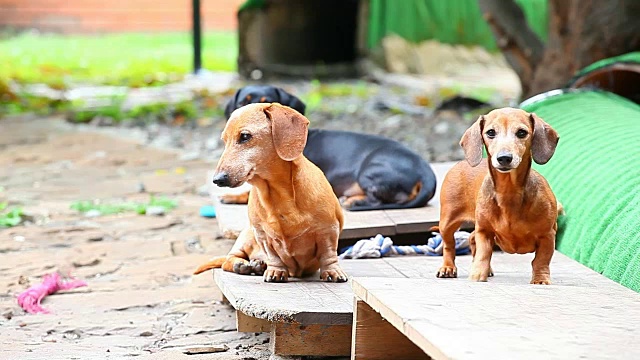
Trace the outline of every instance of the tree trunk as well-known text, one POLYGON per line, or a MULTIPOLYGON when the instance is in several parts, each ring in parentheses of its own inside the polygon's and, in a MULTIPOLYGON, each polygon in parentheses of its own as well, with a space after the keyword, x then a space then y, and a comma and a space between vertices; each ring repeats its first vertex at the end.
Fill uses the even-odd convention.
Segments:
POLYGON ((507 60, 519 76, 522 86, 522 97, 526 98, 546 91, 563 87, 576 72, 584 67, 602 59, 634 51, 640 50, 640 0, 549 0, 549 26, 548 39, 545 46, 527 25, 521 10, 514 0, 479 0, 479 5, 493 32, 499 47, 503 52, 507 60))

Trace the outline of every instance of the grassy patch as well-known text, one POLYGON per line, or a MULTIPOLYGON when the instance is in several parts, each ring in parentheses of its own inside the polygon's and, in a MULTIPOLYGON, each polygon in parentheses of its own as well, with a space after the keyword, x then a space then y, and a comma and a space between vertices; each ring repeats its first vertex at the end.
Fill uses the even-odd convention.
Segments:
POLYGON ((0 228, 3 228, 16 226, 21 223, 22 219, 23 213, 22 209, 17 207, 9 208, 8 203, 4 202, 5 203, 0 203, 0 228))
POLYGON ((312 110, 318 108, 321 104, 324 98, 341 97, 356 97, 362 99, 364 99, 373 94, 373 91, 369 88, 365 82, 361 81, 355 84, 331 83, 323 83, 318 80, 311 80, 311 90, 306 94, 302 94, 301 98, 305 103, 308 109, 312 110))
MULTIPOLYGON (((210 94, 206 91, 194 92, 194 99, 182 101, 176 103, 158 102, 137 106, 125 111, 122 105, 125 99, 124 97, 117 97, 105 98, 105 105, 86 109, 82 101, 70 102, 65 108, 67 120, 77 123, 85 123, 90 122, 97 117, 107 118, 114 124, 123 121, 135 121, 145 123, 152 123, 156 122, 175 125, 181 125, 195 121, 199 119, 219 116, 223 113, 221 102, 226 94, 210 94)), ((56 109, 51 109, 53 113, 56 109)))
POLYGON ((102 215, 117 214, 127 212, 134 212, 140 214, 145 214, 148 207, 163 207, 167 211, 174 209, 177 205, 176 201, 174 200, 162 197, 158 198, 152 196, 148 203, 127 202, 113 203, 101 203, 97 201, 78 201, 71 204, 70 208, 79 212, 84 213, 92 210, 96 210, 102 215))
MULTIPOLYGON (((0 39, 0 79, 11 79, 24 83, 45 83, 54 88, 63 88, 70 82, 121 85, 137 87, 169 83, 180 79, 192 70, 192 47, 190 33, 136 34, 114 34, 94 36, 76 36, 21 34, 16 36, 0 39)), ((228 32, 211 32, 205 34, 203 40, 203 68, 214 71, 232 71, 236 68, 237 45, 236 34, 228 32)))

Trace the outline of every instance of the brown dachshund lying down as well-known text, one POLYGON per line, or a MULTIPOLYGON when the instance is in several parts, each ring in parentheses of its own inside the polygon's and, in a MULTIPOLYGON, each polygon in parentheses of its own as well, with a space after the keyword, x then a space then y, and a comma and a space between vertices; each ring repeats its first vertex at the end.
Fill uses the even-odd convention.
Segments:
POLYGON ((469 238, 474 259, 470 279, 474 281, 485 281, 493 275, 490 263, 495 243, 505 252, 521 254, 535 252, 531 284, 551 284, 549 265, 554 252, 559 205, 547 181, 531 167, 532 160, 539 164, 546 164, 555 152, 559 137, 555 130, 535 114, 512 108, 504 108, 495 110, 477 120, 464 134, 461 141, 466 160, 455 165, 445 177, 441 192, 441 211, 439 228, 444 242, 443 264, 436 276, 443 278, 456 277, 454 232, 466 221, 475 221, 475 229, 469 238), (489 159, 482 159, 483 144, 486 148, 489 159))
POLYGON ((236 187, 246 182, 252 185, 249 196, 248 207, 250 227, 241 232, 229 254, 225 257, 218 257, 198 268, 195 274, 219 267, 226 271, 249 275, 263 275, 266 282, 286 282, 289 277, 304 277, 314 274, 319 268, 321 280, 332 282, 347 282, 347 276, 338 264, 337 249, 339 236, 343 226, 342 209, 329 183, 320 169, 303 156, 309 121, 294 109, 276 103, 270 104, 261 103, 247 105, 233 112, 222 133, 225 149, 218 163, 213 181, 217 186, 236 187))

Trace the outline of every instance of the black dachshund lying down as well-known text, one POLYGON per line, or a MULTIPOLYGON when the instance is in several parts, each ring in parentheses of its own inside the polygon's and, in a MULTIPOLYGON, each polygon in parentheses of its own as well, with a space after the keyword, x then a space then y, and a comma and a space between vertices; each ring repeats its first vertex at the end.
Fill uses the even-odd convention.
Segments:
MULTIPOLYGON (((309 129, 307 142, 303 154, 323 171, 344 208, 354 211, 367 210, 412 208, 425 206, 435 193, 436 187, 436 177, 428 163, 417 154, 395 140, 379 136, 343 131, 309 129)), ((240 88, 226 106, 225 113, 227 120, 235 109, 251 103, 270 103, 275 102, 291 107, 304 115, 306 105, 296 97, 279 88, 265 85, 253 85, 240 88)), ((248 193, 239 195, 226 195, 220 198, 225 203, 247 203, 248 193)))

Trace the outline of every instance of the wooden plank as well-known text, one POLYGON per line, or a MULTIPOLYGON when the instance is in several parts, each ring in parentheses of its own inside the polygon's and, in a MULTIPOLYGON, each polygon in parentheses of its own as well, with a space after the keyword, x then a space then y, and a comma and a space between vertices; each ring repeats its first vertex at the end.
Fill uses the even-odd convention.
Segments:
MULTIPOLYGON (((640 358, 640 346, 633 346, 640 333, 640 295, 600 275, 556 252, 551 267, 553 286, 528 285, 531 273, 530 261, 533 255, 494 254, 494 270, 497 274, 486 283, 474 283, 465 278, 451 279, 422 278, 355 278, 352 284, 355 295, 364 301, 426 353, 436 359, 474 359, 478 358, 511 359, 545 358, 550 359, 592 358, 603 359, 640 358)), ((432 267, 427 260, 420 267, 432 267)), ((427 271, 434 275, 437 265, 427 271)), ((405 266, 398 271, 409 273, 405 266)), ((459 268, 467 267, 459 261, 459 268)))
POLYGON ((396 234, 427 232, 429 232, 431 227, 439 223, 440 208, 432 205, 426 206, 427 207, 408 209, 385 210, 385 214, 395 225, 396 234))
POLYGON ((352 328, 351 324, 335 325, 305 325, 274 322, 271 329, 270 345, 270 349, 274 354, 278 355, 331 356, 349 356, 351 347, 351 336, 352 328))
MULTIPOLYGON (((249 316, 274 322, 283 322, 298 323, 304 325, 316 324, 335 325, 352 324, 353 298, 351 287, 348 283, 325 283, 320 281, 319 273, 307 279, 298 279, 292 278, 289 283, 279 284, 265 283, 261 276, 245 276, 214 269, 214 280, 231 305, 237 310, 249 316)), ((359 276, 402 277, 400 273, 381 259, 341 260, 340 264, 350 277, 359 276)))
POLYGON ((266 320, 253 317, 245 314, 239 311, 236 311, 236 316, 237 332, 269 332, 271 329, 271 325, 272 323, 266 320))
POLYGON ((396 226, 392 219, 391 220, 383 210, 375 210, 373 211, 359 211, 355 212, 349 211, 344 211, 344 227, 339 239, 360 239, 372 237, 378 234, 389 236, 396 235, 396 226))
POLYGON ((427 355, 404 335, 388 322, 377 312, 364 302, 356 298, 354 301, 354 319, 351 346, 351 359, 374 360, 401 359, 430 359, 427 355))

